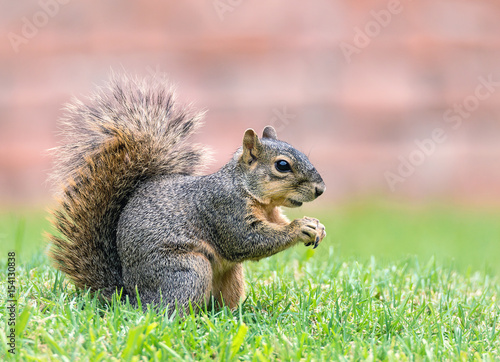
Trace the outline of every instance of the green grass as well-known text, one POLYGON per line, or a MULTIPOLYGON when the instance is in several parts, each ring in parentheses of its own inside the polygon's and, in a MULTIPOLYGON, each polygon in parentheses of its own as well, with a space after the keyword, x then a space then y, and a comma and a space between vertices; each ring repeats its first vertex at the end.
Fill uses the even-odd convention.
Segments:
MULTIPOLYGON (((315 251, 300 246, 257 263, 246 263, 247 298, 238 311, 208 311, 182 319, 166 317, 153 311, 144 313, 122 303, 101 304, 84 292, 79 292, 52 268, 42 252, 40 232, 48 227, 41 213, 23 213, 23 219, 9 214, 0 215, 0 255, 1 301, 6 294, 6 259, 9 248, 17 251, 18 322, 17 357, 22 360, 166 360, 304 360, 493 360, 500 360, 500 285, 495 261, 500 253, 498 214, 492 211, 475 212, 434 207, 426 210, 407 210, 381 205, 363 206, 357 205, 320 213, 328 232, 327 238, 315 251)), ((12 357, 7 353, 5 329, 0 328, 0 360, 12 357)), ((8 314, 3 301, 1 311, 4 321, 8 314)), ((304 209, 300 214, 320 215, 304 209)))
MULTIPOLYGON (((385 261, 396 260, 406 256, 418 256, 422 261, 435 257, 438 264, 444 264, 464 273, 479 270, 491 275, 500 275, 500 209, 494 210, 447 206, 433 206, 408 208, 403 205, 380 203, 357 204, 336 208, 331 212, 321 214, 329 236, 328 243, 334 246, 336 253, 346 257, 353 256, 357 259, 366 259, 373 255, 385 261)), ((308 213, 315 215, 314 205, 308 205, 308 213)), ((302 217, 303 213, 298 213, 295 217, 302 217)))

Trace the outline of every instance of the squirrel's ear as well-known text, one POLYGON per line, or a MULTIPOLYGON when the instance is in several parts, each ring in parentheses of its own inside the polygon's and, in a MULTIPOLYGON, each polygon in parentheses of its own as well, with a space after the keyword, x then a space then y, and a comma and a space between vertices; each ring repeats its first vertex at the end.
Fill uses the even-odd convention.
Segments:
POLYGON ((243 142, 243 151, 242 158, 245 163, 250 164, 254 162, 257 158, 260 152, 261 147, 261 143, 257 135, 253 129, 247 129, 244 135, 243 142))
POLYGON ((263 131, 263 132, 262 138, 267 138, 277 140, 277 134, 275 129, 271 126, 266 126, 263 131))

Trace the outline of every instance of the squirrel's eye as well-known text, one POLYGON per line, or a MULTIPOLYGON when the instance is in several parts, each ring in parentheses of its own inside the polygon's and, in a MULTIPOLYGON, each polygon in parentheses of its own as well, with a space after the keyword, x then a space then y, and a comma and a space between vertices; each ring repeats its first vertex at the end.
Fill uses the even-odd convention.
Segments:
POLYGON ((275 164, 276 169, 280 172, 290 172, 292 171, 290 165, 287 161, 283 160, 277 160, 275 164))

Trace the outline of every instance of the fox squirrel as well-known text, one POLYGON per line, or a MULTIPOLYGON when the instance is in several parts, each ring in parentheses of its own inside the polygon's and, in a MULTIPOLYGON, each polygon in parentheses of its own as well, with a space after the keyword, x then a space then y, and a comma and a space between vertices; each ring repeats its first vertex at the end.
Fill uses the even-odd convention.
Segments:
POLYGON ((211 302, 235 308, 244 295, 243 261, 268 257, 299 243, 316 247, 326 235, 324 226, 316 219, 307 217, 290 221, 283 215, 280 206, 297 207, 318 197, 325 191, 325 185, 320 175, 305 155, 277 138, 276 132, 270 125, 265 128, 260 139, 252 129, 245 130, 242 144, 229 162, 214 174, 199 176, 207 162, 208 151, 199 145, 185 141, 200 125, 203 114, 178 106, 174 100, 174 93, 161 78, 139 79, 125 76, 113 79, 90 97, 87 105, 75 99, 66 109, 67 113, 61 124, 66 144, 54 149, 55 167, 51 178, 58 188, 58 208, 52 212, 54 225, 59 232, 49 236, 50 244, 49 255, 58 269, 67 274, 78 288, 89 288, 93 292, 100 291, 102 297, 109 299, 117 291, 128 297, 132 304, 146 306, 169 308, 169 314, 177 307, 182 315, 191 303, 196 306, 211 302))

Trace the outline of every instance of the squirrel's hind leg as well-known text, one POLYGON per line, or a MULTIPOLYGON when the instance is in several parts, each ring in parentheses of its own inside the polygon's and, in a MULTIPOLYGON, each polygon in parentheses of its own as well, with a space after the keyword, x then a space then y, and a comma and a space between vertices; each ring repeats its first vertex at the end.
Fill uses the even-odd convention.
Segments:
POLYGON ((183 315, 190 312, 190 304, 195 311, 204 308, 205 305, 209 303, 212 286, 212 271, 210 263, 203 254, 190 252, 182 254, 169 254, 156 261, 155 265, 148 264, 147 268, 140 273, 135 275, 142 275, 135 280, 133 285, 137 287, 143 308, 147 310, 147 305, 150 304, 163 309, 168 308, 168 315, 171 315, 177 307, 177 313, 183 315))

